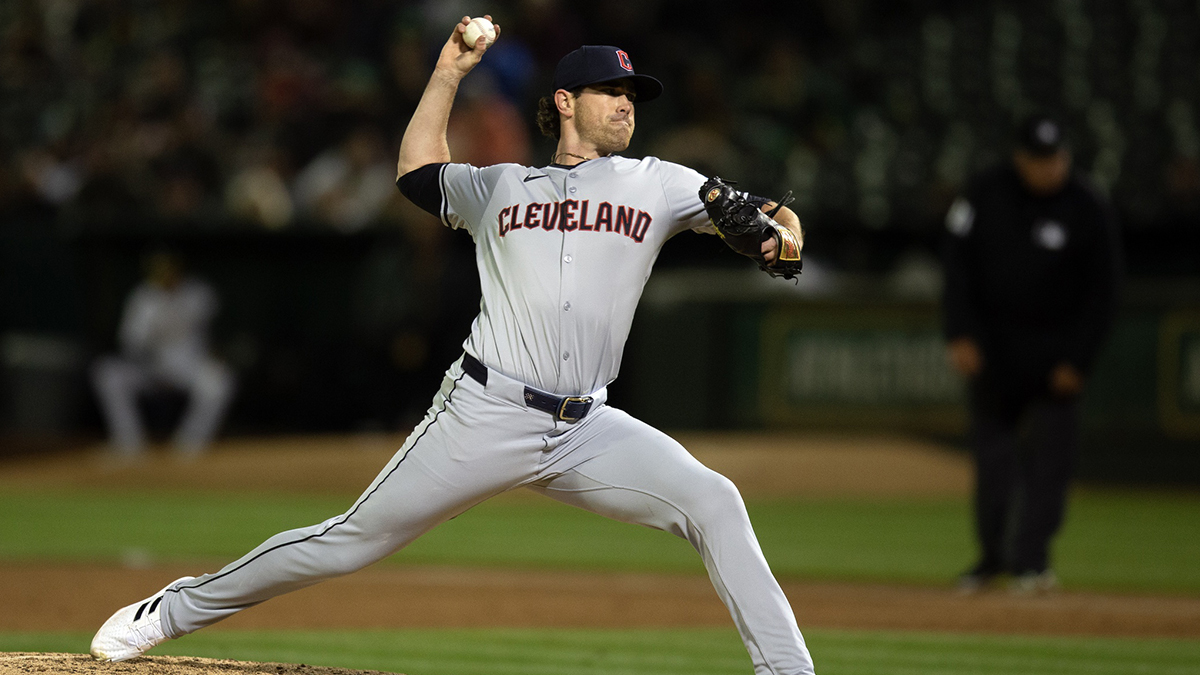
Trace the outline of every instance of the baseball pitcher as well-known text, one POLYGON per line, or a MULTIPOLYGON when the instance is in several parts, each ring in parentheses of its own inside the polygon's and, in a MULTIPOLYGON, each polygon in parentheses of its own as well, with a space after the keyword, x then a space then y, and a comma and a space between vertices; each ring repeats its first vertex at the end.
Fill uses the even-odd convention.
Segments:
POLYGON ((102 661, 128 659, 167 639, 189 633, 277 595, 358 570, 402 548, 428 530, 501 492, 521 488, 618 520, 657 528, 688 540, 699 553, 748 650, 757 675, 813 674, 812 662, 790 606, 764 559, 738 490, 728 479, 702 465, 673 439, 606 403, 606 386, 616 378, 635 309, 660 248, 671 237, 688 229, 719 234, 732 249, 757 261, 768 273, 789 277, 799 272, 803 233, 795 213, 778 203, 739 192, 729 183, 659 159, 621 157, 635 129, 635 105, 650 101, 663 91, 659 80, 636 72, 628 53, 611 46, 585 46, 565 56, 556 67, 552 94, 540 102, 539 127, 558 141, 551 163, 540 168, 509 164, 481 167, 453 163, 446 141, 447 122, 459 83, 486 55, 487 38, 468 44, 463 37, 470 20, 464 17, 447 41, 401 143, 397 185, 408 198, 452 228, 464 230, 474 239, 482 287, 481 307, 459 360, 451 365, 427 415, 356 503, 347 512, 314 526, 278 534, 217 573, 178 580, 150 598, 120 610, 96 634, 91 652, 102 661))

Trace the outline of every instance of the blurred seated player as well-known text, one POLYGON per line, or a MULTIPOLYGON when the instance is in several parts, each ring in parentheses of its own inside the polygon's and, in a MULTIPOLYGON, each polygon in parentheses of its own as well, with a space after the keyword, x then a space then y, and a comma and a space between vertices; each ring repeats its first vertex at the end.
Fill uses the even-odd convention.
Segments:
POLYGON ((144 453, 146 442, 144 424, 138 405, 139 396, 175 391, 186 395, 187 406, 172 439, 175 451, 185 456, 194 456, 203 452, 216 435, 234 390, 235 379, 229 368, 211 355, 208 346, 209 325, 218 308, 216 293, 206 282, 185 275, 181 260, 171 252, 159 251, 146 257, 146 279, 134 288, 126 300, 118 332, 120 355, 100 357, 92 368, 92 378, 114 450, 127 457, 144 453))

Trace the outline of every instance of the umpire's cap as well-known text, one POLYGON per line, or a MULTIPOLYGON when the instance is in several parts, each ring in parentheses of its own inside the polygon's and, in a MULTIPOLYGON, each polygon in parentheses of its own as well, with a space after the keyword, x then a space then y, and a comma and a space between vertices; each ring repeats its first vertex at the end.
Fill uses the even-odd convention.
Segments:
POLYGON ((590 85, 625 78, 632 82, 638 103, 651 100, 659 96, 663 90, 662 82, 653 77, 635 73, 630 57, 624 50, 613 46, 586 45, 569 53, 561 59, 557 65, 553 81, 554 91, 561 89, 571 91, 590 85))
POLYGON ((1035 115, 1026 119, 1018 129, 1017 146, 1035 156, 1050 156, 1067 146, 1064 131, 1060 123, 1054 118, 1044 115, 1035 115))

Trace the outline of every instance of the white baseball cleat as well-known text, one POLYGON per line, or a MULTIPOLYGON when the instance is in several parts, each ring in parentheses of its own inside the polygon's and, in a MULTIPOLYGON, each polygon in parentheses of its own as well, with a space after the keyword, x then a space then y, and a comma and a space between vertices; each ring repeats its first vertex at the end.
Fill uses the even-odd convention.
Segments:
POLYGON ((153 647, 169 639, 162 630, 160 614, 160 605, 164 592, 173 584, 195 578, 188 575, 169 584, 157 593, 146 599, 120 609, 103 624, 92 640, 90 652, 97 660, 109 662, 123 661, 137 657, 153 647))

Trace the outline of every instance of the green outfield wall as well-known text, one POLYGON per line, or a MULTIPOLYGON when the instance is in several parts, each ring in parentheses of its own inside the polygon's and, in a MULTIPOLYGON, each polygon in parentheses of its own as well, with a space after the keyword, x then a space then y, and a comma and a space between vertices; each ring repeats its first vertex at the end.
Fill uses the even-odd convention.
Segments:
MULTIPOLYGON (((966 431, 965 388, 946 363, 937 303, 889 297, 882 285, 877 292, 825 298, 804 293, 759 295, 749 302, 696 290, 693 280, 666 275, 660 286, 650 285, 627 350, 625 376, 635 381, 623 383, 631 411, 664 428, 760 427, 805 429, 902 431, 962 441, 966 431)), ((1180 295, 1141 291, 1124 303, 1094 372, 1084 399, 1085 444, 1079 466, 1085 475, 1102 480, 1197 482, 1200 478, 1200 309, 1178 300, 1180 295)))
MULTIPOLYGON (((423 414, 447 364, 456 359, 480 302, 469 237, 449 237, 432 271, 416 263, 411 243, 399 231, 383 230, 341 236, 299 227, 285 232, 212 231, 155 238, 137 229, 53 237, 53 230, 10 227, 0 240, 0 453, 28 446, 21 439, 100 437, 103 429, 87 380, 87 366, 98 356, 114 349, 116 324, 124 296, 137 280, 141 252, 164 241, 183 253, 195 271, 215 284, 223 306, 214 329, 214 347, 240 375, 226 430, 230 435, 408 429, 423 414)), ((812 265, 795 283, 769 277, 736 259, 721 267, 684 267, 676 256, 650 277, 610 401, 666 429, 788 428, 916 433, 960 441, 966 427, 962 384, 946 366, 938 325, 936 260, 908 267, 918 273, 888 277, 836 275, 812 265)), ((1200 483, 1200 281, 1187 277, 1159 280, 1134 277, 1126 286, 1119 315, 1085 398, 1086 447, 1079 466, 1086 475, 1119 481, 1200 483)))

